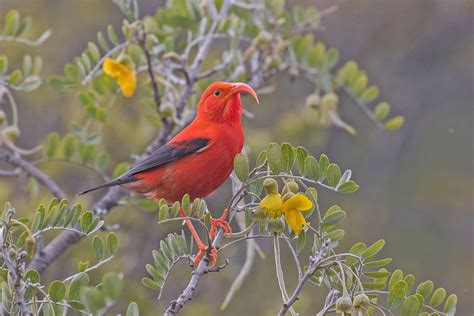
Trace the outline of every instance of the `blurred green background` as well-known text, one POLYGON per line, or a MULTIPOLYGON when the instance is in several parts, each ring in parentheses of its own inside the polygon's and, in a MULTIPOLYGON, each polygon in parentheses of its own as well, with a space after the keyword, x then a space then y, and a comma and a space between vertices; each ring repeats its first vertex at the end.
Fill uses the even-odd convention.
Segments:
MULTIPOLYGON (((259 107, 251 104, 248 108, 256 117, 245 122, 247 135, 252 135, 250 143, 253 153, 263 148, 267 141, 288 141, 294 145, 306 145, 313 154, 325 153, 341 166, 351 169, 361 188, 357 193, 346 196, 320 191, 323 208, 333 203, 339 203, 348 213, 345 225, 346 236, 340 247, 347 250, 356 240, 370 243, 383 237, 387 243, 382 255, 394 258, 392 265, 416 276, 418 281, 429 279, 459 296, 458 315, 473 315, 473 215, 473 178, 474 2, 467 0, 373 0, 319 1, 290 1, 289 5, 315 3, 320 10, 337 3, 338 11, 322 19, 324 28, 314 35, 340 50, 342 60, 355 59, 368 72, 370 80, 380 87, 382 97, 392 104, 395 113, 406 116, 406 125, 398 132, 385 132, 378 129, 349 98, 342 98, 341 113, 359 132, 354 137, 339 129, 317 129, 294 114, 303 106, 306 95, 312 92, 312 86, 301 78, 290 84, 285 77, 278 81, 274 94, 262 95, 259 107)), ((123 16, 109 0, 1 0, 2 12, 14 7, 35 19, 38 33, 50 27, 54 34, 44 45, 32 51, 44 57, 45 75, 61 73, 63 65, 82 52, 88 41, 95 40, 98 31, 104 31, 109 23, 120 27, 123 16)), ((177 267, 160 301, 156 301, 156 293, 143 287, 140 280, 145 274, 145 264, 152 261, 151 252, 171 229, 181 229, 178 225, 158 226, 152 213, 146 213, 131 203, 114 210, 105 223, 120 225, 121 246, 118 258, 94 274, 99 277, 106 270, 124 271, 126 282, 122 300, 109 314, 123 312, 129 301, 136 300, 146 316, 160 313, 185 285, 189 276, 189 267, 177 267)), ((251 275, 224 313, 217 309, 243 261, 243 245, 222 254, 231 260, 231 265, 220 273, 206 277, 200 285, 196 298, 182 311, 182 315, 274 315, 280 307, 280 296, 274 274, 272 251, 266 241, 261 241, 269 260, 257 259, 251 275)), ((36 93, 16 95, 20 109, 21 145, 32 148, 50 131, 66 132, 71 119, 82 113, 75 94, 59 94, 45 84, 36 93)), ((141 153, 146 143, 157 134, 151 127, 144 127, 142 113, 145 108, 138 97, 119 101, 107 123, 104 142, 119 161, 127 159, 131 153, 141 153)), ((79 190, 100 181, 97 176, 73 165, 55 162, 40 166, 61 183, 72 199, 79 190)), ((0 203, 10 199, 21 213, 32 212, 39 203, 47 200, 46 195, 37 202, 24 199, 25 179, 0 178, 0 203)), ((46 279, 65 277, 75 271, 78 260, 89 255, 90 240, 84 240, 48 269, 46 279)), ((304 315, 313 315, 326 293, 308 285, 296 307, 304 315)), ((227 185, 207 200, 211 210, 221 210, 230 192, 227 185)), ((26 50, 24 46, 2 43, 0 51, 18 62, 26 50)), ((152 14, 163 1, 141 0, 141 15, 152 14)), ((288 271, 287 284, 291 289, 295 284, 295 271, 288 271)), ((101 196, 98 194, 80 199, 88 205, 101 196)))

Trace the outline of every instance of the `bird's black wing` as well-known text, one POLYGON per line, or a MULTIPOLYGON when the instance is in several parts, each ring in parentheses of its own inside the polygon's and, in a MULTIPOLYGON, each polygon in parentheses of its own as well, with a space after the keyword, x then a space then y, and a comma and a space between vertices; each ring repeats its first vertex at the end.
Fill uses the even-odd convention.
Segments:
POLYGON ((191 154, 196 153, 204 149, 209 143, 211 139, 205 138, 193 138, 193 139, 174 142, 171 144, 167 144, 157 149, 149 155, 149 157, 134 166, 126 172, 117 178, 111 181, 77 194, 80 195, 103 188, 129 183, 138 180, 135 176, 137 174, 166 164, 191 154))
POLYGON ((204 149, 208 145, 210 140, 207 138, 192 138, 194 139, 176 142, 172 144, 167 144, 161 147, 156 150, 147 158, 130 169, 122 176, 132 176, 138 173, 161 166, 165 164, 176 160, 183 157, 197 152, 204 149))

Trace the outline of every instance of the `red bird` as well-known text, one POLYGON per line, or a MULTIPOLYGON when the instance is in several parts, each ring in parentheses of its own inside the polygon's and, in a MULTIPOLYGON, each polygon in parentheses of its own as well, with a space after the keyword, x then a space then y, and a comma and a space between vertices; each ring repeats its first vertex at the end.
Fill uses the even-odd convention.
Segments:
MULTIPOLYGON (((117 178, 111 181, 80 193, 84 194, 99 189, 119 185, 135 192, 143 194, 148 198, 157 200, 164 198, 170 203, 180 200, 187 192, 191 199, 206 197, 224 183, 229 176, 233 169, 233 160, 236 155, 241 152, 244 142, 243 128, 241 123, 242 109, 240 93, 248 93, 253 96, 258 103, 257 93, 248 85, 243 83, 214 82, 206 89, 200 98, 195 119, 185 128, 166 144, 156 150, 146 159, 139 163, 117 178)), ((199 245, 200 251, 196 258, 195 263, 199 262, 207 248, 200 240, 190 220, 185 220, 199 245)), ((229 233, 230 227, 226 221, 227 209, 221 218, 212 220, 212 233, 218 225, 229 233)), ((215 250, 213 250, 211 261, 215 261, 215 250)), ((184 210, 180 214, 185 217, 184 210)))

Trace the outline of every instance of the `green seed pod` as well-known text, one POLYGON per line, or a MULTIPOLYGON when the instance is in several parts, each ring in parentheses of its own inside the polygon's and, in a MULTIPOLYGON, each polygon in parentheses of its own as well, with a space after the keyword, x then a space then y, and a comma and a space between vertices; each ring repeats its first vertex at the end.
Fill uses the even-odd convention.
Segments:
POLYGON ((13 248, 9 248, 9 255, 12 259, 13 258, 16 256, 16 250, 13 248))
POLYGON ((321 105, 321 97, 318 95, 320 94, 313 93, 315 94, 310 94, 306 99, 305 105, 310 108, 318 109, 321 105))
POLYGON ((370 300, 368 296, 363 293, 360 293, 354 297, 353 303, 353 307, 357 310, 360 311, 366 311, 370 303, 370 300))
POLYGON ((267 178, 266 180, 265 178, 263 185, 265 190, 267 194, 278 193, 278 184, 276 180, 272 178, 267 178))
POLYGON ((268 223, 268 229, 270 233, 278 235, 282 233, 284 229, 285 225, 285 223, 281 217, 279 217, 277 218, 271 219, 268 223))
POLYGON ((330 109, 334 109, 337 107, 339 100, 338 95, 332 92, 329 92, 324 95, 322 99, 322 104, 324 108, 330 110, 330 109))
POLYGON ((25 248, 28 254, 29 258, 33 258, 34 253, 35 251, 36 243, 36 239, 31 235, 29 235, 26 239, 25 244, 25 248))
POLYGON ((18 127, 14 126, 7 126, 2 132, 4 138, 12 142, 14 142, 20 135, 20 131, 18 127))
POLYGON ((285 202, 295 195, 293 192, 286 192, 288 193, 284 194, 282 198, 283 202, 285 202))
POLYGON ((6 115, 4 111, 0 110, 0 125, 2 125, 6 120, 6 115))
POLYGON ((350 297, 346 295, 341 297, 336 301, 336 312, 339 313, 351 313, 352 307, 352 301, 350 297))

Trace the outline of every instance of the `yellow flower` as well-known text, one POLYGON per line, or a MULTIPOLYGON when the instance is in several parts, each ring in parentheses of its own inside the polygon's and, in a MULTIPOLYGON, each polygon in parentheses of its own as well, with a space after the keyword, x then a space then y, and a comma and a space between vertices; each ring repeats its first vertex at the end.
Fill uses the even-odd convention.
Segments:
POLYGON ((304 217, 300 212, 309 210, 313 206, 311 200, 303 194, 297 194, 287 199, 283 204, 282 210, 285 215, 285 219, 287 223, 295 233, 297 236, 301 232, 302 228, 307 225, 306 221, 304 217))
POLYGON ((259 205, 260 207, 261 208, 265 210, 274 218, 281 216, 283 203, 281 196, 279 193, 270 193, 266 195, 264 199, 262 199, 259 205))
POLYGON ((116 78, 117 84, 120 86, 122 93, 125 97, 130 97, 134 94, 136 87, 136 76, 133 64, 129 59, 124 58, 121 62, 108 58, 103 62, 103 72, 112 77, 116 78))
POLYGON ((285 220, 290 227, 295 233, 297 236, 301 232, 302 228, 307 225, 306 221, 304 217, 301 212, 309 210, 313 206, 311 200, 303 194, 298 194, 294 195, 289 198, 284 202, 283 201, 280 194, 276 193, 270 193, 260 202, 259 207, 267 211, 271 216, 275 218, 280 216, 284 213, 285 220))

